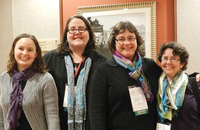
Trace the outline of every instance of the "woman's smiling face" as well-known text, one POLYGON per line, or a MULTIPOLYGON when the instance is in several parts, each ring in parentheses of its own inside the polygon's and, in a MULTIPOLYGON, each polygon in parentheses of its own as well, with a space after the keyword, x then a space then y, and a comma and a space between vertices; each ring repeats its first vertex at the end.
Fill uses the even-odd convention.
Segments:
POLYGON ((35 58, 37 57, 36 46, 33 40, 29 38, 21 38, 19 41, 18 40, 14 49, 14 56, 17 63, 18 70, 21 71, 22 71, 31 66, 35 58))
POLYGON ((118 34, 116 37, 117 40, 115 42, 115 47, 118 52, 123 56, 131 61, 132 61, 132 59, 134 55, 137 48, 137 42, 135 33, 131 33, 127 28, 124 32, 118 34), (120 42, 120 41, 124 41, 125 42, 120 42))
MULTIPOLYGON (((80 50, 84 50, 89 40, 89 33, 86 29, 86 31, 81 33, 77 30, 76 32, 72 34, 68 32, 67 37, 69 44, 69 46, 72 51, 78 50, 82 49, 80 50)), ((85 21, 80 20, 82 19, 75 18, 71 20, 69 24, 69 28, 67 29, 75 29, 86 28, 86 26, 84 22, 85 21)))
POLYGON ((181 63, 180 58, 179 56, 174 56, 173 53, 173 49, 169 48, 167 48, 164 52, 161 59, 161 67, 162 69, 165 73, 167 77, 167 79, 171 81, 172 79, 173 81, 174 76, 181 70, 185 63, 181 63))

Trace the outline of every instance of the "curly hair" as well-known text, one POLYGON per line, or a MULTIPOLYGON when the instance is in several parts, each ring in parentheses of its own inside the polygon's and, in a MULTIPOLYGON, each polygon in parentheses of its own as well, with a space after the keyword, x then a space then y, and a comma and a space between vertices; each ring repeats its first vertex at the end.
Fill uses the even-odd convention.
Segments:
POLYGON ((89 51, 93 51, 97 48, 95 39, 95 35, 93 30, 90 24, 83 16, 75 15, 73 16, 71 16, 68 20, 66 24, 65 29, 63 35, 62 41, 61 44, 58 45, 58 47, 57 51, 58 55, 63 56, 65 56, 67 54, 73 53, 71 49, 69 48, 69 44, 67 40, 67 33, 69 28, 69 24, 73 19, 78 18, 76 19, 80 19, 85 23, 88 33, 89 31, 89 40, 82 55, 83 56, 87 56, 87 55, 89 51))
POLYGON ((159 52, 157 56, 158 59, 161 63, 161 59, 163 54, 166 49, 171 48, 173 50, 173 54, 174 56, 178 56, 180 57, 180 61, 181 63, 185 63, 183 67, 182 66, 182 70, 186 70, 187 68, 189 58, 189 54, 185 48, 186 47, 184 47, 180 44, 177 43, 173 41, 170 42, 161 44, 159 52))
POLYGON ((121 33, 124 33, 127 28, 130 31, 128 32, 135 33, 137 41, 137 47, 136 52, 137 50, 140 54, 141 50, 141 46, 144 42, 144 41, 140 35, 139 34, 138 30, 136 28, 131 22, 127 21, 121 21, 111 28, 111 32, 110 36, 108 40, 108 45, 111 52, 113 54, 116 48, 115 47, 115 40, 117 35, 121 33))
POLYGON ((39 45, 39 43, 35 36, 30 34, 25 34, 27 33, 23 34, 22 34, 16 37, 15 40, 14 40, 12 45, 11 48, 9 55, 9 59, 7 63, 7 73, 11 76, 12 76, 12 72, 15 70, 17 70, 17 62, 14 55, 14 50, 17 43, 21 38, 29 38, 34 41, 36 47, 37 57, 35 58, 33 64, 32 62, 33 69, 37 72, 42 73, 48 70, 47 69, 47 68, 44 63, 42 55, 41 49, 39 45))

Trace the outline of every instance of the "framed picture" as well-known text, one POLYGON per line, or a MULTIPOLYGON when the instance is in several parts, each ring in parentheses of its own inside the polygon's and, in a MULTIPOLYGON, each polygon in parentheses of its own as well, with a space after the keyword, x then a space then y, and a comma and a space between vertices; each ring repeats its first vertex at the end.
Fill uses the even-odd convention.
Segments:
POLYGON ((98 48, 97 51, 102 54, 108 58, 112 56, 109 50, 107 43, 110 34, 111 28, 119 22, 122 21, 129 21, 133 23, 143 38, 145 42, 142 46, 141 56, 144 57, 153 58, 156 62, 156 44, 157 46, 156 39, 156 1, 150 1, 148 2, 140 2, 128 3, 120 4, 102 5, 96 6, 78 7, 77 10, 77 14, 80 15, 84 16, 90 23, 93 29, 96 36, 96 40, 98 48))

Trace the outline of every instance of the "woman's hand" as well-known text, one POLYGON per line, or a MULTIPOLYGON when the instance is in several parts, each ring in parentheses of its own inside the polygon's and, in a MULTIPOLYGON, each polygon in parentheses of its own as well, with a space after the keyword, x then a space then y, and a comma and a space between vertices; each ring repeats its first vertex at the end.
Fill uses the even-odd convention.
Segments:
POLYGON ((200 74, 198 74, 195 76, 196 78, 197 83, 199 80, 200 82, 200 74))

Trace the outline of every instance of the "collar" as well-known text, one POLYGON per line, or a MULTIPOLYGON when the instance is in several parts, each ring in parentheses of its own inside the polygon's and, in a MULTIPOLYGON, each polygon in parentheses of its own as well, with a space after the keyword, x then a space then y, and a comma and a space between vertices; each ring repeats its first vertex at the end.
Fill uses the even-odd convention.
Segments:
POLYGON ((93 62, 95 59, 95 54, 98 52, 94 51, 89 51, 87 56, 85 57, 90 57, 92 60, 93 62))
POLYGON ((106 63, 111 66, 115 67, 120 66, 120 65, 116 63, 116 60, 115 62, 113 55, 110 59, 106 60, 106 63))
MULTIPOLYGON (((90 57, 92 60, 93 62, 95 60, 95 56, 97 52, 95 51, 89 51, 86 57, 90 57)), ((58 56, 62 59, 64 59, 64 56, 58 56)), ((68 53, 66 53, 66 55, 71 55, 68 53)))

